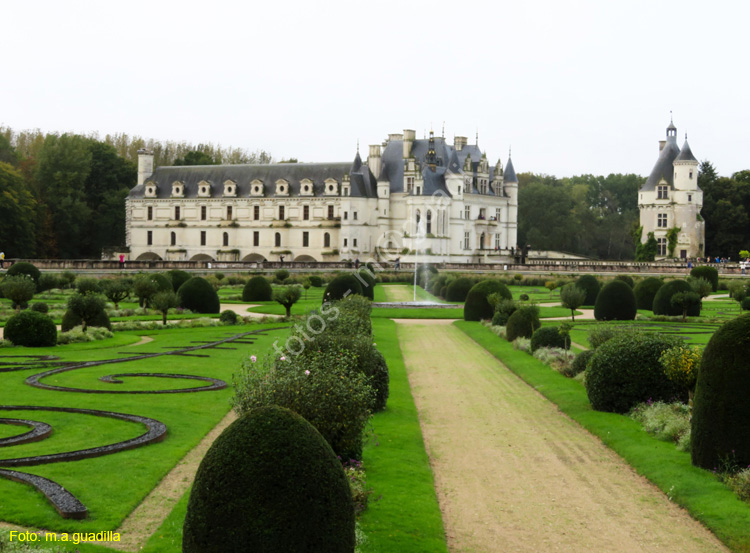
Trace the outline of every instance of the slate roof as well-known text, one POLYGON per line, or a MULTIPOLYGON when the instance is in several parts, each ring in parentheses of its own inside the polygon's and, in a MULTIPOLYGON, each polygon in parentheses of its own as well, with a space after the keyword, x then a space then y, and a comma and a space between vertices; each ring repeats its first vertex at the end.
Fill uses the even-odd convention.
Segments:
POLYGON ((509 157, 509 158, 504 171, 504 178, 505 182, 511 183, 519 183, 512 163, 512 159, 509 157))
POLYGON ((673 164, 680 151, 674 136, 668 136, 667 140, 664 147, 661 151, 657 160, 647 180, 639 191, 653 191, 659 182, 664 179, 669 186, 673 189, 674 173, 674 168, 673 164))
MULTIPOLYGON (((285 179, 289 184, 289 196, 299 196, 301 181, 306 178, 312 181, 315 197, 324 195, 324 181, 332 177, 340 184, 346 174, 350 172, 353 164, 345 162, 334 163, 297 163, 242 165, 172 166, 158 167, 145 182, 155 182, 157 186, 157 198, 171 198, 172 182, 181 181, 184 185, 184 198, 198 198, 198 183, 203 180, 212 184, 211 198, 223 197, 224 182, 231 179, 237 183, 237 197, 250 197, 250 183, 256 179, 261 180, 264 184, 265 197, 275 197, 275 182, 280 179, 285 179)), ((370 182, 375 182, 368 168, 364 166, 367 177, 361 175, 363 184, 356 187, 357 196, 360 190, 369 191, 370 182)), ((138 185, 130 191, 130 198, 145 198, 145 185, 138 185)), ((352 185, 352 195, 355 195, 355 186, 352 185)))
POLYGON ((683 146, 679 154, 674 161, 693 161, 697 162, 698 161, 693 155, 687 140, 686 138, 683 146))

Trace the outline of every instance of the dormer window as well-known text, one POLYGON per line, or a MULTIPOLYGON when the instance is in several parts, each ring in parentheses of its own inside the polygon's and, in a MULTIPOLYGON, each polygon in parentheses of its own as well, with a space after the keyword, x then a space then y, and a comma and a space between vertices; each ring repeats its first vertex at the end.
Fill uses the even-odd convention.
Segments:
POLYGON ((224 196, 235 197, 237 193, 237 189, 236 182, 230 179, 224 182, 224 196))
POLYGON ((669 198, 668 193, 669 187, 666 185, 661 185, 657 186, 657 199, 667 199, 669 198))
POLYGON ((172 197, 184 197, 184 185, 181 181, 176 181, 172 183, 172 197))
POLYGON ((145 196, 151 198, 157 197, 156 196, 156 192, 157 188, 155 183, 151 181, 150 181, 146 183, 145 190, 145 196))
POLYGON ((203 180, 198 183, 198 193, 199 197, 210 197, 211 193, 211 184, 207 181, 203 180))
POLYGON ((264 186, 262 181, 258 179, 254 179, 251 183, 250 191, 252 196, 264 196, 264 186))
POLYGON ((276 181, 276 194, 285 196, 289 195, 289 184, 285 179, 280 179, 276 181))
POLYGON ((300 183, 300 194, 305 196, 309 196, 313 195, 313 182, 308 179, 303 179, 300 183))
POLYGON ((326 179, 324 184, 325 186, 324 190, 326 195, 337 195, 338 183, 335 179, 328 178, 330 179, 326 179))

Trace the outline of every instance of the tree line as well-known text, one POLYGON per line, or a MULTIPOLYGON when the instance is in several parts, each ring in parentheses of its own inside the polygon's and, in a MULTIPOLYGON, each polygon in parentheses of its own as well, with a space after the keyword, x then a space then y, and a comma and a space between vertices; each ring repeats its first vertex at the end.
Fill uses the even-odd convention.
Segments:
POLYGON ((10 258, 100 258, 104 249, 122 247, 125 243, 125 199, 137 180, 137 151, 144 147, 153 150, 155 166, 164 165, 230 164, 241 163, 273 163, 272 155, 262 150, 251 152, 238 148, 199 144, 164 142, 121 134, 107 136, 51 133, 45 134, 38 130, 16 132, 7 127, 0 127, 0 249, 10 258))

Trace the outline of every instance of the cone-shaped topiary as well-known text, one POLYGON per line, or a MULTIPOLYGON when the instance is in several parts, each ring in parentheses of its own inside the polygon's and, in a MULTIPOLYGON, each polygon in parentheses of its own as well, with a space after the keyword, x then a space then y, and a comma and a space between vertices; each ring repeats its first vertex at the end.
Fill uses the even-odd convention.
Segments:
POLYGON ((706 266, 698 266, 700 267, 695 267, 691 270, 690 275, 696 278, 702 278, 710 283, 714 292, 718 290, 719 278, 718 270, 714 267, 706 266))
POLYGON ((711 338, 704 351, 697 380, 693 405, 691 428, 691 452, 693 465, 713 470, 722 462, 730 462, 739 467, 747 467, 750 463, 750 370, 750 315, 743 315, 724 324, 711 338))
POLYGON ((193 276, 191 274, 181 270, 175 269, 167 272, 166 274, 172 283, 173 291, 177 292, 182 284, 183 284, 193 276))
POLYGON ((183 528, 183 553, 241 553, 252 551, 271 553, 306 552, 311 553, 353 553, 355 545, 355 516, 350 488, 341 464, 322 436, 303 418, 287 409, 271 406, 251 410, 229 426, 210 447, 198 469, 190 496, 183 528))
POLYGON ((653 301, 659 289, 663 286, 664 282, 662 280, 655 277, 649 277, 640 281, 635 285, 634 292, 636 300, 637 309, 653 310, 653 301))
POLYGON ((464 320, 469 321, 492 320, 494 313, 494 308, 489 303, 487 298, 490 294, 499 293, 503 299, 512 299, 512 295, 507 286, 498 280, 488 279, 475 284, 469 291, 466 297, 464 308, 464 320))
POLYGON ((35 347, 44 347, 55 346, 57 343, 57 330, 55 324, 51 318, 44 314, 34 311, 27 310, 13 316, 8 320, 4 329, 4 338, 18 346, 35 347))
POLYGON ((586 291, 586 298, 583 305, 595 305, 597 295, 598 295, 601 285, 594 275, 582 275, 575 282, 576 287, 580 288, 586 291))
POLYGON ((467 294, 474 285, 474 281, 465 277, 461 277, 451 281, 447 288, 446 300, 453 302, 461 302, 465 301, 467 294))
POLYGON ((196 313, 219 313, 220 309, 220 303, 217 292, 213 288, 203 277, 193 277, 181 286, 178 291, 178 295, 180 299, 180 306, 196 313))
POLYGON ((243 288, 242 299, 244 301, 250 302, 257 301, 272 301, 272 287, 265 277, 259 275, 250 279, 243 288))
POLYGON ((327 286, 323 296, 323 303, 340 300, 351 294, 356 294, 363 295, 362 287, 358 279, 352 274, 344 274, 336 277, 327 286))
POLYGON ((533 334, 541 325, 539 318, 539 312, 538 307, 522 307, 515 310, 506 323, 506 339, 511 342, 519 337, 530 338, 533 334))
MULTIPOLYGON (((682 315, 684 309, 679 305, 672 305, 671 300, 672 296, 679 292, 693 292, 691 287, 685 280, 674 280, 666 283, 659 289, 654 298, 653 305, 653 313, 656 315, 662 315, 675 316, 682 315)), ((699 303, 688 309, 687 316, 700 316, 700 305, 699 303)))
POLYGON ((613 280, 604 286, 599 293, 595 304, 594 313, 596 320, 634 320, 637 312, 636 301, 634 291, 626 282, 619 280, 613 280))
POLYGON ((598 347, 587 364, 585 384, 589 400, 595 410, 618 413, 626 413, 637 404, 648 400, 659 401, 672 401, 676 398, 683 396, 687 397, 687 392, 668 379, 659 360, 662 353, 670 348, 683 343, 679 337, 656 334, 624 333, 615 336, 598 347))
POLYGON ((543 327, 535 331, 531 338, 530 346, 532 352, 533 352, 540 348, 555 348, 568 349, 570 346, 570 340, 569 336, 564 336, 560 333, 559 328, 555 326, 556 327, 543 327))

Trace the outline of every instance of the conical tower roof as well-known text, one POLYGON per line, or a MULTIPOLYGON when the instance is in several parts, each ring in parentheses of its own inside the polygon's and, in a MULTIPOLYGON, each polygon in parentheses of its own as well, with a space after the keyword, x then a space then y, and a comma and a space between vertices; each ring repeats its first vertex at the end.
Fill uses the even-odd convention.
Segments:
POLYGON ((504 175, 504 181, 507 183, 518 183, 518 181, 511 158, 509 157, 508 161, 505 168, 504 175))

